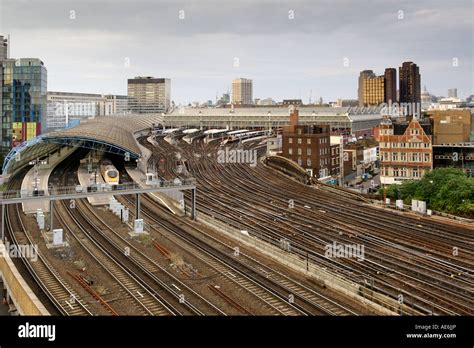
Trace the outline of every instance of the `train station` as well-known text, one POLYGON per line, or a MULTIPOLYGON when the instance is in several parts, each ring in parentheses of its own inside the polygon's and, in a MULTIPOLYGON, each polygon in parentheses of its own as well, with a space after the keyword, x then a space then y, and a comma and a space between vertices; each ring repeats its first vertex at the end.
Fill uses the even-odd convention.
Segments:
MULTIPOLYGON (((290 124, 295 110, 292 106, 270 123, 261 122, 251 116, 240 127, 226 116, 216 115, 212 124, 203 115, 200 122, 183 127, 175 115, 104 117, 91 120, 73 128, 46 134, 11 150, 3 166, 8 188, 1 196, 3 213, 2 228, 4 240, 37 246, 39 261, 34 263, 25 258, 26 269, 3 265, 4 283, 9 275, 24 285, 22 292, 9 282, 7 301, 16 314, 51 313, 69 315, 112 315, 251 314, 254 307, 259 314, 299 315, 412 314, 467 314, 471 310, 466 303, 468 290, 464 285, 469 272, 457 261, 445 261, 449 274, 438 279, 453 291, 442 303, 431 297, 423 300, 423 291, 442 291, 435 285, 420 288, 415 280, 409 289, 394 291, 401 279, 417 279, 421 265, 402 258, 401 246, 413 243, 413 235, 436 248, 448 238, 458 239, 469 238, 471 226, 460 221, 398 208, 336 185, 331 185, 281 153, 281 137, 289 136, 280 126, 290 124), (256 153, 256 162, 232 160, 218 155, 233 151, 256 153), (357 259, 337 254, 324 256, 328 246, 336 250, 363 250, 357 259), (207 277, 218 277, 195 288, 191 283, 207 277), (307 281, 308 277, 323 290, 317 292, 307 281), (386 243, 403 240, 386 252, 386 243), (27 302, 23 300, 25 288, 29 295, 27 302), (369 239, 368 230, 378 232, 369 239), (268 267, 269 260, 279 266, 268 267), (49 301, 41 300, 46 292, 49 301), (401 304, 398 295, 406 299, 401 304)), ((346 127, 338 122, 337 117, 353 118, 352 126, 364 131, 370 115, 351 116, 347 110, 343 116, 333 116, 334 123, 327 123, 344 139, 346 127)), ((306 109, 294 119, 304 125, 309 116, 306 109)), ((316 147, 322 159, 330 155, 316 147)), ((424 277, 437 276, 424 270, 424 277)))

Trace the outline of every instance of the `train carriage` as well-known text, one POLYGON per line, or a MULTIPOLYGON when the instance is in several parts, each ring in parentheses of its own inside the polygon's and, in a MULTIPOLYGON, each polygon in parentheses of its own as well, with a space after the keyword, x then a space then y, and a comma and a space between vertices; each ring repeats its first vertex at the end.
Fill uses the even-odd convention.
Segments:
POLYGON ((100 167, 101 173, 103 178, 106 183, 114 186, 119 184, 119 173, 118 171, 109 159, 103 159, 101 162, 100 167))

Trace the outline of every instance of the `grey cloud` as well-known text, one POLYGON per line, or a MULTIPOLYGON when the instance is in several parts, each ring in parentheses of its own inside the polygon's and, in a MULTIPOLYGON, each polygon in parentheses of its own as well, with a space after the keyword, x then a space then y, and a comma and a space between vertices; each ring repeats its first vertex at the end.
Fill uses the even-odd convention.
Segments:
POLYGON ((381 73, 385 67, 397 67, 405 60, 413 60, 420 65, 423 82, 432 93, 443 94, 448 87, 458 87, 461 95, 473 94, 472 3, 468 0, 443 1, 439 0, 405 1, 380 0, 342 1, 319 0, 315 1, 269 1, 265 0, 225 1, 144 1, 2 0, 1 32, 12 34, 12 54, 19 56, 37 56, 43 59, 48 68, 50 89, 126 93, 126 78, 138 74, 172 77, 172 97, 179 101, 214 99, 216 90, 223 93, 234 76, 245 76, 254 79, 255 97, 272 96, 276 98, 302 95, 306 100, 309 89, 313 89, 313 94, 328 99, 355 97, 358 71, 367 68, 381 73), (455 70, 450 64, 453 57, 458 57, 461 63, 455 70), (232 66, 234 56, 240 58, 241 67, 237 69, 232 66), (122 64, 127 56, 133 65, 127 69, 122 64), (346 57, 350 60, 350 67, 344 67, 341 60, 346 57), (185 10, 185 20, 178 20, 179 10, 185 10), (294 10, 295 20, 290 20, 287 13, 294 10), (71 10, 75 11, 75 20, 68 18, 71 10), (403 20, 397 18, 399 10, 403 11, 403 20))

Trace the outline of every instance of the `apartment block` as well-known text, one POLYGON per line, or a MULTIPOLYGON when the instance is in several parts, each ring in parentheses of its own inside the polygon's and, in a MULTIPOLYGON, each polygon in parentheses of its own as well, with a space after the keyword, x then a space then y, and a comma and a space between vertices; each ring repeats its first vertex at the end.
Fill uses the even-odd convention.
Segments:
POLYGON ((303 167, 310 175, 319 179, 328 177, 332 175, 337 176, 339 172, 339 159, 340 155, 339 150, 339 145, 331 145, 330 138, 330 125, 298 125, 298 110, 294 110, 290 116, 290 126, 283 126, 282 141, 282 155, 303 167))
POLYGON ((379 140, 381 166, 380 175, 382 184, 398 184, 405 180, 417 180, 433 168, 432 147, 431 125, 426 122, 421 123, 414 117, 406 121, 393 122, 389 119, 383 120, 379 127, 378 142, 379 140))

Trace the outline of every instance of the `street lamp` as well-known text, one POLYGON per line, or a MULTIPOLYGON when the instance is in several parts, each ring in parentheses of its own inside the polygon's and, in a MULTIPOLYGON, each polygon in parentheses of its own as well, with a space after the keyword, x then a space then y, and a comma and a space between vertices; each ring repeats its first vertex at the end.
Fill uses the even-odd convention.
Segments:
POLYGON ((38 165, 43 164, 47 164, 47 161, 45 160, 41 160, 38 158, 34 160, 29 162, 29 164, 34 166, 34 191, 37 191, 38 189, 38 185, 39 177, 38 179, 39 171, 38 165))
POLYGON ((271 119, 272 115, 270 111, 268 111, 268 112, 267 116, 268 114, 269 131, 269 135, 271 134, 272 130, 272 124, 271 119))

